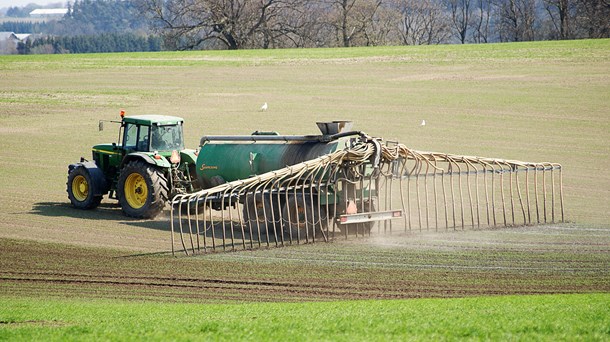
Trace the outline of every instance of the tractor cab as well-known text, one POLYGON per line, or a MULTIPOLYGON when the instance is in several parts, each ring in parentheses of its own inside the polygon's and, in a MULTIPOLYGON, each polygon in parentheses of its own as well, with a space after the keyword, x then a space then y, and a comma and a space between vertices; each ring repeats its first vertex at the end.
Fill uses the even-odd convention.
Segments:
MULTIPOLYGON (((115 180, 121 167, 131 159, 136 158, 144 158, 160 166, 165 166, 174 154, 185 151, 183 135, 183 119, 179 117, 159 115, 148 115, 126 116, 121 112, 121 121, 109 121, 120 124, 118 142, 94 145, 92 149, 92 157, 98 167, 102 169, 108 181, 115 180)), ((101 120, 99 129, 103 131, 103 125, 101 120)))
POLYGON ((180 151, 184 149, 183 130, 183 120, 177 117, 154 115, 144 115, 140 116, 124 117, 122 121, 122 129, 123 133, 122 140, 122 149, 125 153, 138 152, 158 152, 163 155, 163 152, 171 152, 175 150, 180 151))

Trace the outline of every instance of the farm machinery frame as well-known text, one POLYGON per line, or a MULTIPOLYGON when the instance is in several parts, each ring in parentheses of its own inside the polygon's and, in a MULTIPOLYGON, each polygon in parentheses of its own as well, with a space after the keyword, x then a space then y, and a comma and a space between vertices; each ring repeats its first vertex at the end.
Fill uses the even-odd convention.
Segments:
MULTIPOLYGON (((154 115, 147 115, 127 117, 121 111, 121 121, 111 121, 120 125, 118 142, 109 144, 100 144, 92 147, 92 162, 82 158, 80 162, 68 166, 67 193, 73 206, 80 209, 95 209, 105 195, 118 200, 125 215, 140 219, 150 219, 158 215, 165 207, 167 201, 178 194, 200 190, 195 174, 196 151, 184 148, 183 131, 183 119, 178 117, 154 115)), ((103 121, 100 121, 100 130, 103 130, 103 121)))
POLYGON ((93 161, 82 160, 69 166, 67 189, 70 200, 77 209, 93 209, 105 194, 117 199, 125 214, 137 218, 151 218, 160 213, 169 201, 172 251, 181 250, 187 254, 288 245, 332 240, 340 236, 364 236, 379 232, 406 232, 524 225, 564 221, 564 210, 561 165, 556 163, 536 163, 411 150, 402 144, 372 137, 361 131, 352 130, 352 123, 348 121, 319 122, 320 135, 281 135, 276 132, 255 132, 249 135, 204 135, 197 150, 183 148, 182 118, 147 115, 121 118, 118 143, 93 146, 93 161))

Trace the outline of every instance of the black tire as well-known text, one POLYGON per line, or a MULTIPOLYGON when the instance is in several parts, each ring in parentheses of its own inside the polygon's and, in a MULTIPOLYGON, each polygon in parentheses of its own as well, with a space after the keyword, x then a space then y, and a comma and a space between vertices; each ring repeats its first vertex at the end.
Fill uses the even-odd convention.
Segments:
POLYGON ((250 194, 246 195, 245 201, 242 212, 245 224, 250 226, 254 235, 258 234, 259 228, 262 235, 268 233, 273 234, 273 215, 277 218, 279 215, 279 211, 274 213, 271 202, 268 196, 264 196, 260 194, 250 194))
POLYGON ((308 197, 304 198, 301 194, 296 196, 290 196, 283 208, 282 213, 282 218, 284 221, 284 227, 285 239, 292 241, 309 241, 316 237, 322 236, 322 231, 327 225, 327 218, 326 211, 324 206, 318 208, 316 205, 318 199, 314 198, 312 207, 312 198, 308 197))
POLYGON ((100 203, 103 197, 103 196, 95 194, 101 189, 96 189, 96 183, 85 166, 76 166, 69 172, 67 182, 67 189, 68 197, 71 203, 75 208, 88 210, 96 208, 100 203))
POLYGON ((161 171, 152 165, 140 160, 136 160, 130 162, 120 170, 117 187, 117 197, 124 213, 128 216, 140 219, 150 219, 156 217, 163 210, 168 199, 169 192, 167 179, 161 171))

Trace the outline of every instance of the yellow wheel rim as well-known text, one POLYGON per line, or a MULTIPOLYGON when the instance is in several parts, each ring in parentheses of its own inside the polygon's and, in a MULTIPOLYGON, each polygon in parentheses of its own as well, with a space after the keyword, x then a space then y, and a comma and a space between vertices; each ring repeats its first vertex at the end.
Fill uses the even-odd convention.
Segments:
POLYGON ((84 176, 80 175, 78 175, 73 178, 72 183, 72 194, 75 199, 80 202, 84 201, 87 199, 89 191, 89 185, 87 180, 84 176))
POLYGON ((125 197, 128 203, 132 208, 137 209, 142 208, 146 203, 148 195, 148 188, 145 181, 144 177, 137 173, 131 173, 127 178, 124 185, 124 189, 125 197))

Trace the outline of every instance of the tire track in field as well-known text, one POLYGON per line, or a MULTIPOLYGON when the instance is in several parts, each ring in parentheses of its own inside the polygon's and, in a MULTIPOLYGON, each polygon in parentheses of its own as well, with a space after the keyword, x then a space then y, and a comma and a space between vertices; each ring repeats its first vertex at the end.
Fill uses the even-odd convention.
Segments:
POLYGON ((457 285, 448 283, 436 282, 432 279, 428 279, 391 285, 373 281, 367 282, 323 281, 315 278, 316 283, 308 282, 252 281, 182 277, 136 276, 112 275, 93 275, 81 273, 41 272, 20 272, 0 271, 0 280, 5 283, 27 284, 45 286, 61 285, 76 286, 80 292, 87 292, 90 286, 108 286, 107 292, 114 294, 127 291, 130 295, 137 298, 151 291, 160 294, 165 293, 165 289, 173 289, 178 291, 172 295, 195 299, 232 296, 236 298, 267 298, 263 300, 300 300, 389 299, 425 297, 447 297, 483 295, 570 293, 577 291, 592 291, 581 286, 573 288, 533 287, 515 284, 511 286, 467 285, 457 285))
POLYGON ((174 277, 143 276, 105 275, 96 275, 72 273, 42 272, 12 272, 0 271, 0 280, 6 281, 74 285, 103 285, 125 287, 171 288, 182 290, 203 290, 214 291, 219 290, 243 292, 260 292, 288 294, 292 295, 307 294, 329 298, 374 298, 378 297, 391 298, 405 297, 398 291, 386 291, 374 286, 365 286, 361 283, 356 284, 342 283, 297 283, 273 281, 249 281, 221 279, 174 277))
POLYGON ((7 280, 34 281, 64 283, 78 283, 97 284, 120 285, 138 285, 188 288, 217 288, 222 289, 228 286, 237 287, 257 287, 300 288, 306 287, 315 289, 320 287, 313 286, 310 284, 301 284, 285 282, 235 280, 223 279, 196 278, 176 277, 144 276, 104 275, 97 274, 95 275, 74 273, 36 272, 14 272, 0 271, 0 278, 7 280))
MULTIPOLYGON (((326 264, 343 265, 354 267, 374 267, 418 269, 439 269, 454 270, 477 271, 490 271, 541 272, 580 273, 590 273, 597 274, 610 272, 610 270, 596 267, 599 262, 593 261, 584 261, 577 267, 566 267, 554 266, 564 264, 573 260, 540 260, 532 261, 530 260, 523 262, 529 266, 517 264, 507 265, 473 265, 453 263, 448 263, 444 264, 440 263, 415 263, 376 261, 345 260, 325 258, 321 258, 315 259, 311 257, 304 258, 294 257, 289 257, 240 255, 231 257, 238 259, 263 260, 272 261, 284 261, 288 260, 294 262, 326 264), (542 266, 530 266, 536 263, 542 266), (593 266, 585 266, 585 264, 593 264, 593 266)), ((495 262, 502 261, 496 258, 495 262)), ((512 260, 506 260, 503 262, 508 262, 512 260)), ((333 255, 328 253, 325 255, 333 255)))

